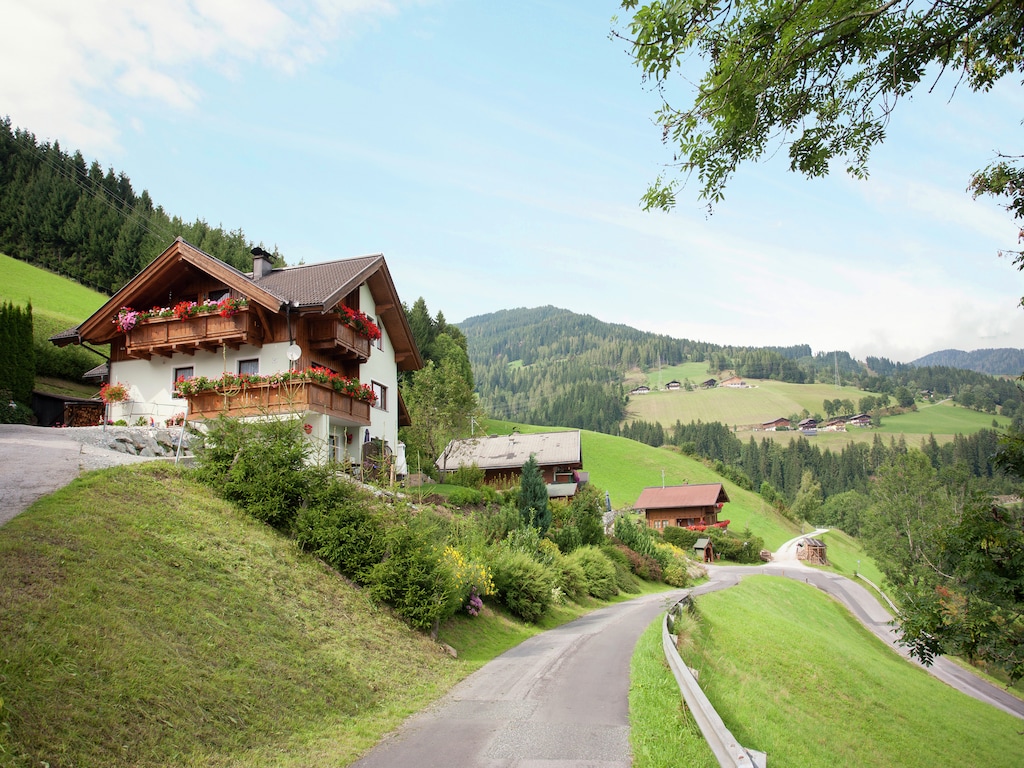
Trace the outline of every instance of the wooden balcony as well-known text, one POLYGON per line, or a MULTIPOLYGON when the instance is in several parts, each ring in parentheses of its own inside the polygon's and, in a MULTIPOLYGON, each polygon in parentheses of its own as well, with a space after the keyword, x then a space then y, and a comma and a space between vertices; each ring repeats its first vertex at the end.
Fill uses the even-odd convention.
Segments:
POLYGON ((236 349, 245 344, 262 346, 263 334, 255 314, 248 309, 243 309, 229 317, 223 317, 216 313, 202 313, 182 321, 176 317, 162 318, 149 318, 141 321, 126 334, 126 352, 129 357, 149 359, 154 355, 167 357, 180 352, 192 354, 198 349, 215 350, 223 346, 236 349))
POLYGON ((332 386, 312 381, 298 381, 279 385, 261 384, 222 390, 205 391, 189 396, 189 418, 215 418, 222 414, 232 418, 273 414, 303 413, 309 411, 323 413, 354 424, 370 426, 370 403, 337 392, 332 386))
POLYGON ((354 329, 342 321, 335 315, 322 316, 309 321, 310 345, 312 349, 320 351, 329 351, 336 356, 357 361, 361 363, 366 361, 370 354, 370 341, 365 337, 356 333, 354 329))

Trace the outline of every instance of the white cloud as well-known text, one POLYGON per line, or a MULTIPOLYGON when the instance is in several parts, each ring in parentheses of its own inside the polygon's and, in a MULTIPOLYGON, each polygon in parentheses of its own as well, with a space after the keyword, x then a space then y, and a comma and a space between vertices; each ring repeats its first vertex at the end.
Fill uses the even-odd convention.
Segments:
POLYGON ((207 2, 172 0, 33 0, 0 0, 0 17, 4 18, 0 39, 0 104, 14 125, 32 130, 42 140, 55 138, 90 153, 109 153, 118 147, 117 119, 108 111, 91 105, 115 96, 177 110, 195 109, 202 101, 204 70, 211 69, 226 77, 237 77, 241 66, 257 62, 288 77, 326 54, 328 43, 377 17, 395 13, 395 6, 386 0, 213 0, 207 2))

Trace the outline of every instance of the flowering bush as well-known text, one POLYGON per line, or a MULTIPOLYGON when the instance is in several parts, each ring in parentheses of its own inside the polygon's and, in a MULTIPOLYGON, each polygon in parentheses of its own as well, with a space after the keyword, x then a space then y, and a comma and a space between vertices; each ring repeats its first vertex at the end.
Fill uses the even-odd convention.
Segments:
POLYGON ((483 605, 482 596, 495 594, 495 585, 489 568, 479 563, 467 560, 461 552, 452 546, 446 546, 442 555, 442 560, 452 571, 461 600, 467 612, 472 616, 477 616, 483 605))
POLYGON ((300 371, 286 371, 263 375, 257 374, 240 374, 226 373, 219 378, 213 379, 203 376, 187 378, 181 376, 175 383, 176 394, 181 397, 189 397, 204 391, 220 391, 228 389, 262 386, 276 387, 293 382, 308 382, 312 381, 332 387, 337 392, 374 406, 378 398, 369 385, 320 367, 311 367, 300 371))
POLYGON ((185 420, 185 416, 184 412, 180 412, 169 418, 165 419, 165 425, 168 427, 175 426, 179 426, 183 424, 185 420))
POLYGON ((343 322, 358 333, 371 341, 375 341, 381 338, 381 333, 380 329, 373 320, 363 312, 340 304, 337 310, 343 322))
POLYGON ((126 385, 118 383, 116 384, 105 383, 101 386, 100 397, 104 403, 124 402, 130 399, 126 385))
POLYGON ((180 301, 172 307, 163 307, 155 306, 148 310, 135 310, 127 306, 121 308, 114 321, 118 331, 126 333, 136 326, 139 321, 154 318, 168 318, 173 317, 184 321, 199 314, 210 313, 216 313, 223 317, 230 317, 236 314, 241 310, 247 308, 249 304, 247 299, 226 296, 218 301, 206 301, 202 303, 191 301, 180 301))

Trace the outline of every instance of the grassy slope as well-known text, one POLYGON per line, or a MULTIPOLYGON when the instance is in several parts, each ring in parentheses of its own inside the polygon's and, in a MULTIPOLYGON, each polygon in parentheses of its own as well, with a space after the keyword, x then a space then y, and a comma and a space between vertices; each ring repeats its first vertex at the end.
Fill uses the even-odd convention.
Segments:
MULTIPOLYGON (((79 324, 99 308, 109 298, 71 280, 0 253, 0 299, 21 306, 32 305, 34 338, 37 345, 47 344, 50 336, 79 324)), ((90 398, 97 391, 95 386, 52 379, 37 379, 36 388, 51 393, 90 398)), ((101 357, 95 356, 95 364, 102 362, 101 357)), ((101 346, 100 351, 107 354, 107 348, 101 346)))
POLYGON ((58 331, 77 325, 98 309, 109 298, 68 279, 0 253, 0 299, 22 306, 32 303, 34 322, 43 328, 47 336, 58 331))
POLYGON ((700 597, 697 604, 702 618, 700 640, 683 655, 689 664, 701 670, 701 685, 741 745, 767 752, 770 764, 786 766, 952 766, 969 765, 1008 766, 1020 764, 1020 720, 957 692, 899 656, 861 626, 842 606, 811 587, 775 577, 748 577, 739 586, 700 597))
MULTIPOLYGON (((774 549, 800 532, 797 526, 778 515, 755 494, 741 489, 722 478, 698 461, 668 449, 651 447, 635 441, 583 430, 581 436, 583 463, 593 484, 609 493, 614 508, 619 509, 632 506, 644 488, 665 484, 669 485, 723 482, 731 501, 723 510, 724 517, 732 521, 731 528, 737 532, 748 526, 752 533, 762 537, 769 548, 774 549)), ((491 434, 509 433, 512 423, 492 421, 488 423, 491 434)), ((522 432, 543 432, 551 428, 517 424, 522 432)))
MULTIPOLYGON (((655 391, 650 394, 631 397, 629 405, 629 420, 657 421, 667 428, 679 421, 685 424, 692 421, 717 422, 740 428, 737 434, 741 439, 769 437, 778 440, 792 440, 799 432, 751 432, 741 428, 802 412, 822 413, 824 399, 848 399, 856 403, 868 393, 853 387, 839 387, 822 383, 801 385, 762 380, 750 380, 751 387, 742 390, 725 387, 706 390, 655 391)), ((940 443, 950 441, 955 434, 972 434, 983 428, 992 428, 994 419, 1000 428, 1006 428, 1011 421, 1004 417, 985 414, 956 406, 949 401, 935 404, 918 403, 918 411, 884 418, 879 429, 851 429, 844 433, 820 433, 812 439, 814 444, 837 451, 850 441, 870 442, 877 431, 889 435, 907 434, 908 445, 919 446, 919 436, 934 434, 940 443)), ((670 378, 663 375, 666 383, 670 378)))
MULTIPOLYGON (((38 504, 0 529, 0 744, 27 750, 37 765, 114 766, 345 765, 410 713, 433 699, 471 668, 442 654, 436 645, 370 604, 359 591, 296 550, 293 543, 232 509, 164 464, 93 472, 38 504)), ((0 749, 0 764, 28 765, 14 760, 0 749)))

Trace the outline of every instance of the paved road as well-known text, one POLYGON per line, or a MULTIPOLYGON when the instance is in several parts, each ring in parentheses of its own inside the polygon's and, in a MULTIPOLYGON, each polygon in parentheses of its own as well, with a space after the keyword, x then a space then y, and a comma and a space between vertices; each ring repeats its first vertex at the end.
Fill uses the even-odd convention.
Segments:
POLYGON ((631 764, 628 715, 629 664, 636 642, 647 626, 684 594, 680 591, 643 597, 604 608, 563 626, 531 638, 492 661, 452 689, 441 701, 412 718, 354 765, 360 768, 511 768, 628 768, 631 764))
POLYGON ((21 512, 36 500, 68 484, 83 472, 128 463, 150 460, 87 444, 72 438, 73 430, 37 427, 22 425, 0 425, 0 526, 21 512))

